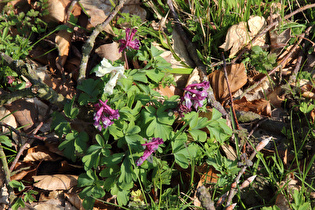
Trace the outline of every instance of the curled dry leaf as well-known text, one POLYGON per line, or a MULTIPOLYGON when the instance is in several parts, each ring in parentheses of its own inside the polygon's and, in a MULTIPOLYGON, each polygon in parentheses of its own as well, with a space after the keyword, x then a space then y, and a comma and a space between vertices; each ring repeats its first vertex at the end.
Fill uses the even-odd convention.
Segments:
POLYGON ((272 92, 267 95, 267 98, 274 107, 278 108, 282 107, 282 104, 285 98, 285 90, 280 86, 278 87, 276 87, 272 92))
MULTIPOLYGON (((234 93, 242 87, 247 83, 247 77, 245 69, 245 65, 243 63, 239 64, 235 64, 226 66, 230 87, 232 94, 234 93)), ((226 81, 224 74, 223 69, 219 69, 221 70, 216 70, 210 74, 209 75, 209 80, 212 87, 214 91, 214 94, 217 100, 223 103, 225 100, 229 98, 229 93, 226 81)))
POLYGON ((62 71, 63 67, 64 66, 68 56, 70 47, 71 39, 71 33, 70 33, 65 30, 62 30, 58 32, 55 38, 55 42, 58 48, 59 54, 59 55, 56 59, 56 65, 59 70, 62 71))
POLYGON ((80 210, 85 210, 82 204, 82 202, 83 200, 79 197, 77 193, 65 193, 65 195, 68 201, 75 207, 80 210))
POLYGON ((34 181, 38 183, 35 183, 34 185, 35 187, 46 190, 68 190, 72 188, 73 186, 77 185, 77 182, 78 176, 74 175, 68 175, 56 174, 54 175, 49 175, 33 176, 34 181))
POLYGON ((243 111, 247 112, 249 111, 262 115, 267 116, 271 116, 271 109, 270 102, 264 99, 259 99, 251 101, 247 101, 245 97, 241 98, 243 99, 234 100, 234 108, 239 111, 243 111))
MULTIPOLYGON (((250 42, 266 24, 265 18, 257 16, 251 16, 247 23, 245 22, 241 22, 238 24, 231 26, 228 30, 224 44, 223 44, 219 47, 225 50, 223 51, 227 51, 231 48, 229 57, 232 57, 237 54, 237 52, 250 42), (247 28, 248 26, 249 30, 247 28)), ((256 40, 252 45, 253 46, 257 45, 262 46, 265 44, 265 35, 256 40)))
POLYGON ((23 160, 23 162, 41 161, 56 161, 60 159, 60 157, 55 154, 50 152, 45 146, 39 145, 34 147, 33 147, 29 149, 28 150, 26 155, 23 160))

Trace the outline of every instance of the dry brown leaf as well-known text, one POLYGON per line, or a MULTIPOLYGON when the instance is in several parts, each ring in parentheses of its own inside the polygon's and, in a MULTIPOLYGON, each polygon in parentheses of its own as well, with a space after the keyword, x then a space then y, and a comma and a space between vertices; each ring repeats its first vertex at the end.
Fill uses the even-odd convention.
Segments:
POLYGON ((278 108, 282 107, 282 104, 285 98, 284 91, 280 86, 278 87, 276 87, 274 91, 273 91, 267 95, 267 98, 274 107, 278 108))
POLYGON ((77 193, 65 193, 65 195, 69 202, 75 207, 80 210, 85 210, 83 206, 82 207, 82 202, 83 200, 79 197, 77 193))
POLYGON ((201 166, 197 166, 196 169, 196 170, 200 175, 200 179, 199 183, 204 183, 208 184, 213 183, 217 183, 218 178, 219 178, 217 174, 220 172, 216 171, 214 167, 209 165, 205 163, 204 162, 201 166))
MULTIPOLYGON (((80 2, 83 6, 91 18, 93 18, 92 15, 93 16, 97 16, 101 14, 99 14, 98 13, 100 12, 93 11, 95 12, 91 12, 92 10, 101 9, 107 17, 111 12, 113 7, 110 0, 81 0, 80 2)), ((121 11, 123 13, 127 13, 131 15, 136 15, 140 16, 141 20, 145 21, 147 15, 146 10, 141 7, 140 0, 127 0, 124 6, 121 11)), ((130 25, 127 23, 123 26, 127 27, 130 25)), ((101 16, 103 16, 103 14, 102 13, 101 16)), ((98 17, 94 17, 95 18, 97 18, 98 17)))
POLYGON ((26 133, 31 132, 32 129, 37 119, 38 113, 37 115, 37 110, 35 107, 34 103, 29 102, 23 99, 19 99, 10 104, 5 106, 6 108, 12 112, 17 122, 22 126, 24 126, 23 129, 26 133))
POLYGON ((45 17, 45 21, 50 22, 64 22, 66 15, 66 7, 70 1, 68 0, 67 1, 67 2, 59 0, 48 0, 48 5, 49 14, 45 17))
MULTIPOLYGON (((11 127, 16 128, 17 128, 17 123, 15 119, 15 118, 11 112, 4 107, 0 107, 0 116, 1 122, 11 126, 11 127)), ((2 132, 3 133, 5 133, 9 131, 9 129, 3 127, 2 132)))
POLYGON ((66 175, 60 174, 57 174, 53 175, 49 175, 33 176, 34 181, 38 183, 35 183, 34 185, 35 187, 46 190, 68 190, 72 188, 73 186, 77 185, 77 182, 78 176, 74 175, 66 175))
POLYGON ((26 155, 23 160, 23 162, 41 161, 56 161, 60 159, 60 157, 55 154, 50 152, 46 147, 42 145, 38 145, 38 146, 33 147, 29 149, 28 150, 26 155))
POLYGON ((59 55, 56 59, 56 65, 59 70, 63 72, 63 66, 64 66, 68 56, 71 42, 71 33, 70 33, 65 30, 62 30, 58 32, 55 38, 55 42, 58 48, 59 55))
POLYGON ((101 58, 105 58, 113 62, 121 58, 122 57, 122 53, 119 53, 119 44, 116 42, 115 42, 108 44, 104 44, 98 47, 95 51, 101 58))
POLYGON ((60 205, 57 205, 52 203, 46 202, 42 202, 37 205, 33 207, 35 208, 33 209, 40 210, 58 210, 63 209, 65 208, 60 205))
MULTIPOLYGON (((226 66, 230 87, 232 94, 234 93, 246 84, 247 80, 247 77, 245 69, 245 65, 243 63, 239 64, 235 64, 226 66)), ((215 96, 218 101, 223 102, 229 97, 229 93, 223 70, 221 69, 215 71, 208 75, 210 83, 213 89, 214 93, 215 96)))
POLYGON ((264 99, 259 99, 251 101, 247 101, 245 97, 242 97, 244 98, 238 100, 234 100, 234 108, 239 111, 243 111, 247 112, 249 111, 262 115, 267 116, 271 116, 271 109, 270 102, 264 99))
MULTIPOLYGON (((254 16, 249 19, 247 23, 245 22, 241 22, 238 24, 234 25, 229 28, 227 33, 225 42, 219 47, 225 50, 223 51, 227 51, 231 48, 229 57, 232 57, 237 54, 238 51, 243 47, 250 42, 266 24, 265 18, 257 16, 254 16), (248 26, 249 30, 247 28, 248 26)), ((252 46, 257 45, 261 46, 264 45, 265 41, 265 36, 262 36, 253 43, 252 42, 252 46)))

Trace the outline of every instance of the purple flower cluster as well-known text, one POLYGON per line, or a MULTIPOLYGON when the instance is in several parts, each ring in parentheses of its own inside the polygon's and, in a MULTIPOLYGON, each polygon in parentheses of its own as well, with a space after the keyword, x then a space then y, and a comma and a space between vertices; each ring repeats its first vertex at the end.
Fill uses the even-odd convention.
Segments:
POLYGON ((107 105, 107 99, 104 103, 102 100, 99 100, 100 103, 95 104, 96 114, 95 112, 94 119, 94 127, 95 125, 97 129, 101 131, 102 127, 100 123, 101 121, 102 123, 102 124, 105 129, 109 126, 113 124, 113 119, 118 119, 120 116, 118 110, 114 110, 107 105))
POLYGON ((146 148, 142 157, 139 158, 136 163, 138 167, 139 166, 150 156, 150 155, 157 150, 159 145, 164 143, 163 139, 161 138, 152 138, 152 140, 151 141, 141 145, 145 147, 146 147, 146 148))
POLYGON ((136 40, 132 40, 133 38, 133 37, 137 31, 137 29, 132 29, 132 32, 130 28, 127 28, 126 31, 126 38, 124 39, 120 39, 119 41, 121 44, 119 49, 119 53, 123 51, 123 50, 127 48, 128 49, 133 48, 131 49, 139 50, 140 43, 139 40, 135 39, 136 40))
POLYGON ((181 110, 191 110, 192 105, 196 111, 198 107, 202 107, 205 99, 207 98, 207 89, 210 87, 209 82, 205 81, 201 83, 190 84, 185 88, 184 89, 186 92, 183 98, 183 101, 181 105, 179 105, 183 107, 182 108, 180 107, 181 110))

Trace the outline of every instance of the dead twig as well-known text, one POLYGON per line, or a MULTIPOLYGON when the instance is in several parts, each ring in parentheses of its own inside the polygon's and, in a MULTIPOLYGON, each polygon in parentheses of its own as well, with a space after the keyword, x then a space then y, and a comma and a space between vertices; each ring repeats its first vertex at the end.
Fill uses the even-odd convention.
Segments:
POLYGON ((226 81, 230 97, 230 102, 233 115, 234 120, 237 130, 240 130, 239 124, 237 118, 234 107, 233 97, 230 86, 228 79, 228 76, 226 68, 226 62, 223 52, 222 54, 223 62, 223 66, 224 74, 226 81))
POLYGON ((97 37, 104 29, 116 15, 123 6, 126 1, 127 0, 120 0, 119 3, 111 13, 102 24, 97 25, 93 31, 89 38, 85 43, 82 48, 82 56, 78 79, 78 84, 81 84, 84 79, 85 79, 86 75, 87 64, 89 59, 90 55, 91 52, 94 47, 95 41, 97 37))
MULTIPOLYGON (((0 52, 0 55, 4 64, 8 66, 13 70, 19 74, 25 76, 32 84, 32 93, 33 93, 38 97, 45 100, 49 101, 50 103, 55 105, 59 108, 63 108, 64 104, 69 102, 70 100, 66 98, 62 95, 56 92, 50 87, 41 81, 36 72, 35 67, 21 60, 17 60, 17 61, 14 60, 9 56, 2 52, 0 52)), ((2 101, 4 100, 2 94, 0 97, 1 103, 3 103, 2 101)))

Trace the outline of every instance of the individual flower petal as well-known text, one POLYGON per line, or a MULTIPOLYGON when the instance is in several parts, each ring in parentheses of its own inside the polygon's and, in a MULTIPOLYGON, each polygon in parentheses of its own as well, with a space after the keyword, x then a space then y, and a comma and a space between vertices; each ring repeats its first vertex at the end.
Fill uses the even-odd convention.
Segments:
POLYGON ((101 121, 102 123, 102 124, 105 129, 109 126, 113 124, 113 119, 118 119, 120 116, 118 110, 114 110, 110 108, 111 107, 107 105, 107 100, 104 102, 101 100, 100 99, 98 104, 95 104, 95 107, 96 111, 94 115, 94 125, 97 129, 101 131, 102 127, 100 123, 101 121))
POLYGON ((7 81, 8 79, 7 83, 9 84, 12 84, 15 80, 16 79, 12 76, 7 76, 7 81))
POLYGON ((136 165, 139 166, 146 160, 147 160, 147 159, 150 155, 157 150, 159 145, 164 143, 163 139, 161 138, 152 138, 152 140, 151 141, 141 145, 145 147, 146 147, 146 148, 142 157, 141 157, 136 161, 136 165))
POLYGON ((126 31, 126 38, 124 39, 120 39, 119 41, 121 45, 120 44, 119 53, 120 53, 127 48, 128 49, 132 48, 133 49, 138 50, 140 45, 140 44, 139 40, 135 39, 136 40, 132 40, 133 38, 133 37, 137 31, 137 29, 132 29, 132 32, 130 28, 127 28, 126 31))
POLYGON ((103 61, 102 59, 101 64, 95 72, 96 76, 98 77, 102 77, 106 74, 114 72, 124 72, 125 68, 121 65, 117 67, 112 66, 109 61, 105 58, 103 58, 103 61))

